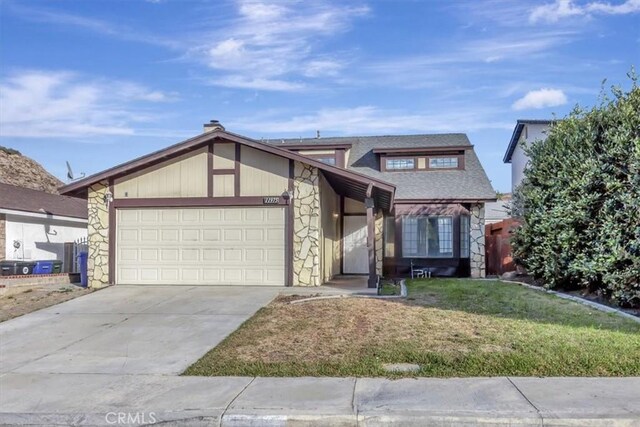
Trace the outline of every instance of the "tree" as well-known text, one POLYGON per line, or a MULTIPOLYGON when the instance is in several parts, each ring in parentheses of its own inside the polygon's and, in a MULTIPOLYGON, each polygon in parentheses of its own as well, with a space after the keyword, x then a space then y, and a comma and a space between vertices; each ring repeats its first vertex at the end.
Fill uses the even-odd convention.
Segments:
POLYGON ((612 99, 603 90, 599 105, 589 110, 577 107, 564 119, 554 122, 545 141, 537 141, 525 148, 530 160, 524 173, 525 177, 514 195, 514 213, 521 217, 522 225, 514 231, 513 242, 514 255, 532 275, 543 280, 546 286, 552 288, 586 288, 590 291, 600 291, 623 306, 640 306, 640 92, 636 75, 631 72, 631 88, 627 93, 618 87, 611 87, 612 99))

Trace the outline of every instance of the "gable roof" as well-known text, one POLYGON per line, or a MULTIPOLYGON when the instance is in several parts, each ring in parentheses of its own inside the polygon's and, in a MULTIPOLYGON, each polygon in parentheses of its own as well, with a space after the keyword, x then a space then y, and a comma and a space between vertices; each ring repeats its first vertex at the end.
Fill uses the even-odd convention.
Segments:
POLYGON ((243 145, 286 158, 308 164, 334 176, 338 176, 351 182, 357 183, 358 190, 366 190, 369 184, 373 185, 374 197, 382 199, 387 207, 393 204, 395 189, 394 185, 379 179, 373 179, 369 176, 353 171, 326 164, 308 157, 278 147, 224 130, 213 130, 144 156, 132 160, 87 177, 60 188, 60 194, 80 195, 86 197, 87 188, 93 184, 104 180, 118 178, 162 162, 179 155, 184 154, 204 146, 210 142, 219 139, 235 142, 243 145))
POLYGON ((467 136, 461 133, 449 133, 447 134, 431 134, 367 136, 291 139, 274 139, 272 143, 282 147, 305 144, 311 147, 319 145, 325 146, 333 144, 352 144, 347 167, 349 170, 396 185, 396 201, 409 200, 454 201, 495 200, 496 194, 467 136), (465 150, 465 170, 438 170, 407 172, 409 171, 380 171, 378 152, 419 151, 441 150, 465 150))
POLYGON ((511 138, 505 154, 503 158, 503 163, 510 163, 513 154, 520 138, 525 125, 530 124, 550 125, 554 121, 551 120, 525 119, 518 119, 511 138))
POLYGON ((87 217, 87 205, 86 200, 65 196, 58 195, 8 184, 0 183, 0 209, 4 209, 35 213, 56 215, 86 219, 87 217))

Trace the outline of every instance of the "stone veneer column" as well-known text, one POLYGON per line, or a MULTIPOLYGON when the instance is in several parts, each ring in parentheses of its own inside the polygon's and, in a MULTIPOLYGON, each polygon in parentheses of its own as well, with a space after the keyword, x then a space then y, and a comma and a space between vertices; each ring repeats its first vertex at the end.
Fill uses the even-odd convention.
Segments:
POLYGON ((108 207, 104 200, 105 194, 110 190, 107 181, 102 181, 89 187, 88 192, 88 272, 88 286, 92 288, 99 288, 107 286, 110 282, 109 273, 109 220, 108 207))
POLYGON ((378 210, 375 220, 375 247, 376 269, 376 274, 382 276, 383 272, 383 228, 384 218, 382 212, 378 210))
POLYGON ((0 214, 0 260, 2 260, 6 258, 6 217, 4 214, 0 214))
POLYGON ((480 203, 471 206, 470 213, 470 269, 471 277, 476 278, 485 278, 485 211, 484 204, 480 203))
POLYGON ((294 218, 292 255, 293 259, 293 286, 321 286, 320 267, 320 202, 319 179, 317 168, 296 161, 294 167, 294 179, 293 202, 294 218))

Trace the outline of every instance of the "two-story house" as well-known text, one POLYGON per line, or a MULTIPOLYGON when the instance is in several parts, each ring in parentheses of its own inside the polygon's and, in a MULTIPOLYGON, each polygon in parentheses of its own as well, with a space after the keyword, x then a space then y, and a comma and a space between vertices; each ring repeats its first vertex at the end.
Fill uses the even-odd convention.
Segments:
POLYGON ((529 159, 524 150, 524 146, 538 140, 545 140, 547 131, 552 123, 552 120, 534 120, 520 119, 516 124, 503 159, 503 163, 511 163, 512 193, 523 179, 524 171, 529 159))
POLYGON ((196 284, 318 286, 340 274, 366 274, 370 286, 375 286, 377 275, 396 276, 407 275, 412 265, 431 268, 435 275, 484 277, 484 203, 495 199, 495 193, 469 141, 465 134, 420 135, 258 140, 228 132, 216 121, 210 122, 201 134, 172 146, 79 180, 62 188, 62 193, 88 199, 89 261, 90 287, 112 284, 196 284))

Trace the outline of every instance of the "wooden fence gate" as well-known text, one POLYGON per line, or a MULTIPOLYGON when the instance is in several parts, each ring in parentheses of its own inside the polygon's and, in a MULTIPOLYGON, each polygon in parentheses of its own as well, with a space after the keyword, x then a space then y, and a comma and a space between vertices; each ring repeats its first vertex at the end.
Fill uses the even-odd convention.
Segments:
POLYGON ((510 245, 511 230, 519 225, 519 221, 509 218, 496 223, 485 225, 485 247, 486 273, 489 275, 502 275, 503 273, 517 270, 513 260, 511 244, 510 245))

